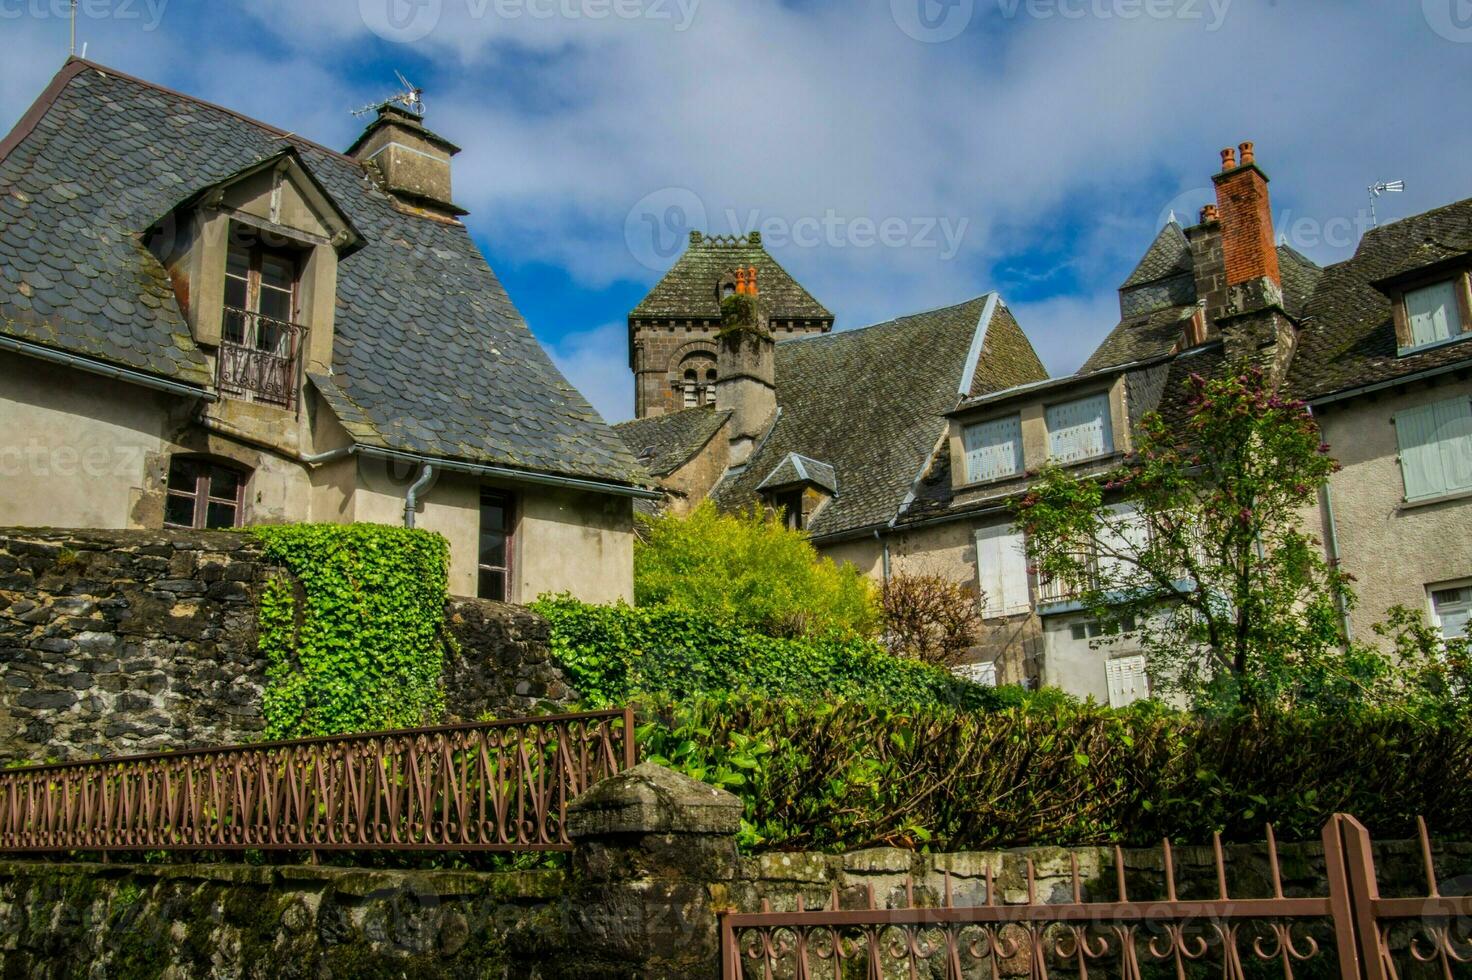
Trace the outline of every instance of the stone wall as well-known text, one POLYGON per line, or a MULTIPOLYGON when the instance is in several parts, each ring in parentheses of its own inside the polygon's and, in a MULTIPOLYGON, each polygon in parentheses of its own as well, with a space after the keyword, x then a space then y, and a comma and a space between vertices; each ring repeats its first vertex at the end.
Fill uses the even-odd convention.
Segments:
POLYGON ((197 745, 227 744, 256 738, 262 727, 260 705, 265 676, 256 653, 256 602, 267 573, 257 546, 247 536, 220 532, 64 531, 0 530, 0 761, 67 759, 197 745))
MULTIPOLYGON (((810 908, 827 907, 836 887, 843 908, 900 907, 940 905, 948 871, 956 906, 983 904, 988 871, 1004 905, 1028 901, 1027 862, 1034 864, 1037 900, 1054 904, 1072 901, 1071 868, 1076 860, 1087 901, 1115 900, 1112 851, 1102 848, 1022 850, 944 854, 878 849, 839 855, 793 853, 738 857, 735 843, 742 805, 728 793, 648 763, 597 785, 569 806, 568 829, 575 846, 566 871, 491 873, 332 869, 307 866, 60 864, 0 861, 0 976, 197 977, 201 978, 484 977, 550 980, 714 980, 718 972, 718 912, 759 910, 764 899, 776 910, 792 910, 800 894, 810 908)), ((1373 848, 1381 892, 1386 898, 1425 895, 1416 843, 1380 842, 1373 848)), ((1321 845, 1284 843, 1279 850, 1285 892, 1289 897, 1328 893, 1321 845)), ((1232 898, 1268 897, 1271 893, 1265 846, 1227 846, 1223 857, 1232 898)), ((1216 898, 1215 861, 1209 848, 1175 848, 1175 878, 1181 900, 1216 898)), ((1164 858, 1159 848, 1123 852, 1130 900, 1148 902, 1164 897, 1164 858)), ((1451 896, 1472 892, 1472 843, 1436 848, 1441 893, 1451 896)))
MULTIPOLYGON (((38 762, 243 743, 260 739, 266 664, 256 650, 257 604, 265 580, 282 571, 267 564, 252 537, 231 532, 0 529, 0 762, 38 762)), ((447 606, 446 694, 452 716, 465 720, 568 708, 579 698, 550 658, 546 621, 516 606, 457 599, 447 606)))

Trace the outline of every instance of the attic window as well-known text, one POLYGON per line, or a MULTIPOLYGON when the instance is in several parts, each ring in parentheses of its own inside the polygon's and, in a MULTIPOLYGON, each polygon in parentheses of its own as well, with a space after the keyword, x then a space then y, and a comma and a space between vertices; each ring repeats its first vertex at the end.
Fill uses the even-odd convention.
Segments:
POLYGON ((299 299, 297 255, 288 251, 254 247, 231 246, 226 259, 224 311, 218 357, 219 386, 224 393, 237 398, 291 407, 296 395, 298 361, 304 329, 296 322, 299 299))
POLYGON ((1469 310, 1469 302, 1467 277, 1464 273, 1451 278, 1429 283, 1420 287, 1406 290, 1396 311, 1398 342, 1402 353, 1461 337, 1472 329, 1472 314, 1469 310))

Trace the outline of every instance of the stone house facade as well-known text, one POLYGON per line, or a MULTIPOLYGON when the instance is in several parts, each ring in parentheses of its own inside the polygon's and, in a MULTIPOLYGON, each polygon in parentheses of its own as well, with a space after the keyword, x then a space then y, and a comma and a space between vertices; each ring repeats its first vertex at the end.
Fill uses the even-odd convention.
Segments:
POLYGON ((290 521, 407 523, 443 533, 451 543, 451 592, 514 601, 564 589, 594 602, 632 596, 633 502, 653 495, 646 471, 549 360, 474 243, 451 196, 451 158, 459 151, 406 108, 387 103, 346 153, 83 60, 71 59, 0 147, 0 402, 7 425, 0 437, 0 526, 205 529, 290 521))
MULTIPOLYGON (((938 569, 981 593, 987 626, 968 672, 984 681, 1046 684, 1120 705, 1150 694, 1145 658, 1129 639, 1101 644, 1102 625, 1088 616, 1068 587, 1031 572, 1009 510, 1038 468, 1051 459, 1084 474, 1108 470, 1130 452, 1142 418, 1155 411, 1177 426, 1188 421, 1187 380, 1244 361, 1260 365, 1283 394, 1309 402, 1344 469, 1331 482, 1315 515, 1328 558, 1355 576, 1361 601, 1347 621, 1354 640, 1377 642, 1371 628, 1396 603, 1423 610, 1448 636, 1464 633, 1472 610, 1472 378, 1472 201, 1461 202, 1368 232, 1353 259, 1324 269, 1276 239, 1266 174, 1249 142, 1224 152, 1215 183, 1217 200, 1188 228, 1171 217, 1119 290, 1120 318, 1076 374, 1048 379, 1007 307, 996 296, 874 327, 776 343, 773 391, 750 460, 731 457, 707 494, 725 508, 763 502, 808 531, 821 552, 883 580, 899 569, 938 569), (975 321, 974 345, 946 347, 944 326, 975 321)), ((649 452, 666 428, 734 431, 722 413, 737 409, 717 381, 714 410, 698 407, 617 427, 636 453, 649 452)), ((665 474, 715 466, 692 441, 678 444, 665 474)), ((686 295, 719 288, 713 268, 686 295)), ((683 507, 703 483, 672 487, 683 507)))

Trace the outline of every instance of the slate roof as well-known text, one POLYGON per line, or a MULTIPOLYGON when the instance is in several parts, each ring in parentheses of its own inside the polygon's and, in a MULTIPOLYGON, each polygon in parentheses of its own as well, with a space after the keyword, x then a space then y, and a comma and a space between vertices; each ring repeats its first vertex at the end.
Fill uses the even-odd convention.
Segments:
POLYGON ((777 489, 805 484, 812 484, 834 494, 837 490, 837 479, 835 471, 830 464, 808 458, 797 453, 788 453, 757 487, 758 490, 777 489))
POLYGON ((1047 375, 1033 349, 994 293, 961 304, 855 330, 786 341, 776 346, 776 378, 780 415, 746 467, 729 472, 711 494, 724 509, 746 506, 758 501, 758 487, 792 452, 832 465, 838 493, 817 515, 808 530, 816 538, 887 524, 896 514, 947 428, 946 413, 956 406, 972 353, 980 354, 970 390, 993 390, 1047 375), (980 347, 974 346, 986 310, 991 310, 980 347))
POLYGON ((74 58, 0 149, 0 332, 188 384, 211 384, 204 355, 195 347, 163 268, 139 240, 140 233, 200 189, 290 147, 367 240, 364 248, 340 261, 332 376, 312 379, 327 402, 360 443, 406 452, 620 483, 648 482, 625 445, 550 362, 463 225, 402 212, 348 157, 209 104, 74 58))
POLYGON ((1310 400, 1472 360, 1472 340, 1464 339, 1399 357, 1390 301, 1372 283, 1472 253, 1472 199, 1468 199, 1367 231, 1351 260, 1325 268, 1308 306, 1287 385, 1294 397, 1310 400))
POLYGON ((719 291, 722 277, 732 273, 738 267, 757 267, 758 287, 763 306, 768 315, 780 319, 810 319, 832 321, 834 316, 798 283, 766 250, 757 235, 735 238, 727 236, 701 236, 697 242, 692 234, 692 242, 671 268, 630 314, 631 318, 664 317, 720 319, 719 291))
POLYGON ((1192 260, 1189 245, 1183 230, 1177 221, 1173 219, 1168 221, 1126 281, 1120 288, 1126 289, 1158 281, 1192 269, 1192 260))
MULTIPOLYGON (((1187 280, 1180 284, 1184 290, 1181 300, 1123 318, 1081 366, 1080 374, 1168 355, 1180 341, 1184 322, 1194 315, 1196 299, 1194 285, 1187 280)), ((1291 317, 1302 318, 1324 272, 1319 266, 1287 245, 1279 245, 1278 250, 1283 287, 1284 307, 1291 317)), ((1183 258, 1174 250, 1175 234, 1168 223, 1148 250, 1135 272, 1121 288, 1125 292, 1191 272, 1193 265, 1188 248, 1183 258)), ((1179 242, 1186 242, 1182 231, 1179 242)))
POLYGON ((673 473, 697 455, 723 427, 731 415, 731 411, 718 411, 711 407, 696 407, 662 415, 619 423, 613 427, 631 451, 653 475, 662 477, 673 473))

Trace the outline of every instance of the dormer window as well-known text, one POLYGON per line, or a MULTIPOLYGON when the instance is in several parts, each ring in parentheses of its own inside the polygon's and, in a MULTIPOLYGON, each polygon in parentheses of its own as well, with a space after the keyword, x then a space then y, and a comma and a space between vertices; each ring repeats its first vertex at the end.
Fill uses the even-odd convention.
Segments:
POLYGON ((1001 479, 1019 474, 1023 471, 1023 450, 1020 415, 1010 416, 966 426, 963 435, 965 454, 966 479, 969 484, 1001 479))
POLYGON ((296 322, 299 317, 298 258, 290 251, 232 245, 228 251, 221 336, 218 354, 219 384, 222 391, 233 397, 291 407, 294 401, 304 328, 296 322))
POLYGON ((1459 337, 1472 329, 1472 318, 1468 312, 1467 281, 1465 274, 1404 291, 1397 315, 1398 341, 1402 352, 1459 337))
POLYGON ((1111 454, 1114 450, 1108 393, 1050 406, 1046 409, 1046 424, 1048 432, 1050 460, 1060 463, 1071 463, 1111 454))

